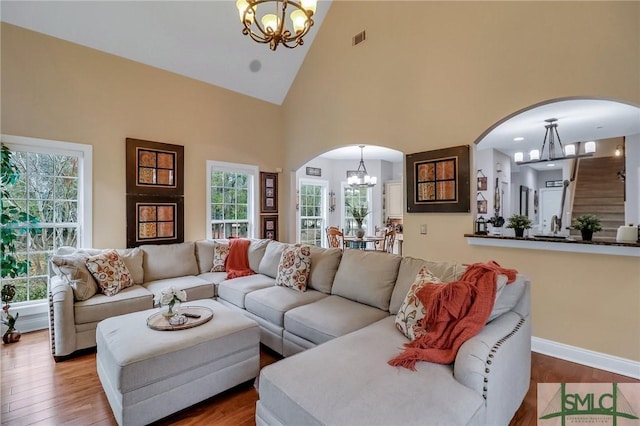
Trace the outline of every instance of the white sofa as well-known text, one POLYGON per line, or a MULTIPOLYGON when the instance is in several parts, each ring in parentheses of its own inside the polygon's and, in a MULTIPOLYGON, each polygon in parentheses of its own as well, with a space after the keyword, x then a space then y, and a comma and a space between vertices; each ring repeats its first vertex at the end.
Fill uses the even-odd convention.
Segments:
POLYGON ((489 321, 482 331, 463 345, 452 366, 420 362, 416 372, 388 365, 387 361, 400 352, 408 340, 394 327, 394 318, 418 272, 423 265, 445 282, 458 279, 465 267, 454 263, 434 262, 382 253, 311 247, 311 270, 305 292, 274 285, 281 254, 287 244, 266 240, 252 240, 249 249, 249 264, 255 275, 227 280, 224 272, 208 272, 213 262, 213 240, 164 246, 144 246, 144 283, 129 293, 148 293, 138 298, 122 296, 123 300, 104 300, 108 296, 100 295, 83 302, 74 302, 69 286, 56 277, 51 278, 51 333, 54 356, 61 357, 81 348, 95 346, 95 325, 104 317, 147 309, 153 304, 151 292, 168 285, 178 285, 187 291, 189 300, 210 297, 256 321, 261 328, 261 342, 287 358, 263 369, 260 375, 256 422, 261 425, 318 424, 507 424, 520 405, 529 387, 530 371, 530 353, 529 282, 522 274, 510 285, 504 287, 504 277, 489 321), (192 250, 187 260, 174 252, 186 247, 192 250))

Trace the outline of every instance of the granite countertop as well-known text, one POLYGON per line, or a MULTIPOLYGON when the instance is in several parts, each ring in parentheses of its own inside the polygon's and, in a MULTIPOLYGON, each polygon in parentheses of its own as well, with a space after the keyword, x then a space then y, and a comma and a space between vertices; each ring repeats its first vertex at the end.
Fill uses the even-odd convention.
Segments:
POLYGON ((640 247, 640 242, 618 242, 614 239, 595 239, 591 241, 584 241, 580 239, 573 239, 572 237, 564 238, 547 236, 527 237, 519 238, 512 236, 464 234, 465 237, 496 239, 505 240, 528 241, 553 242, 554 243, 568 243, 590 245, 616 246, 627 247, 640 247))

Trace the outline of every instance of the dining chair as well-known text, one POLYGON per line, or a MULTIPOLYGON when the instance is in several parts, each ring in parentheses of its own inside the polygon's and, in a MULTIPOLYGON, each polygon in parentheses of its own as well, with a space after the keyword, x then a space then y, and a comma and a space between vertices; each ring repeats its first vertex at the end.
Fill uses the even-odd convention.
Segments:
POLYGON ((384 244, 383 242, 382 250, 387 252, 388 253, 393 253, 393 251, 395 240, 395 230, 391 227, 385 234, 384 244))
POLYGON ((344 231, 334 226, 326 228, 326 232, 328 244, 329 248, 339 248, 343 250, 345 246, 344 235, 344 231))

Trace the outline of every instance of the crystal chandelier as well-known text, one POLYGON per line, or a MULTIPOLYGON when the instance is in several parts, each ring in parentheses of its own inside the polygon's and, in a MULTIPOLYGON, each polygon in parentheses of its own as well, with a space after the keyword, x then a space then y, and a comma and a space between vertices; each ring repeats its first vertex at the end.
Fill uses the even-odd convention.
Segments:
POLYGON ((556 118, 551 118, 544 121, 549 124, 545 125, 546 130, 544 139, 540 150, 534 149, 529 152, 529 161, 524 161, 524 152, 516 152, 514 155, 514 161, 520 165, 536 163, 562 160, 574 158, 589 157, 593 156, 596 151, 596 143, 593 141, 586 142, 584 145, 584 154, 577 153, 580 147, 580 142, 577 143, 578 146, 571 144, 563 146, 559 136, 557 128, 558 126, 556 118), (555 144, 556 139, 560 148, 559 156, 556 152, 555 144), (548 141, 548 154, 547 158, 543 158, 545 150, 548 141))
POLYGON ((240 19, 244 26, 242 33, 249 36, 256 42, 269 44, 271 50, 275 51, 279 44, 291 49, 304 44, 303 37, 308 33, 314 22, 311 18, 316 10, 316 0, 302 0, 298 2, 287 0, 237 0, 236 5, 239 12, 240 19), (287 10, 288 6, 290 11, 289 18, 291 22, 291 27, 287 27, 287 10))
POLYGON ((361 150, 361 157, 358 168, 355 172, 348 172, 350 175, 347 180, 348 185, 354 188, 367 188, 374 187, 377 182, 377 178, 368 174, 366 167, 363 160, 363 153, 364 145, 358 145, 361 150))

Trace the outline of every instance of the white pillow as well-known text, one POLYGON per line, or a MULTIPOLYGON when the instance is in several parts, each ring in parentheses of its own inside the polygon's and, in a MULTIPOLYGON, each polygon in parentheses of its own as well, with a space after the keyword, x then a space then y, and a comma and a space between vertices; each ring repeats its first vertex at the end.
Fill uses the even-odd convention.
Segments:
POLYGON ((306 285, 311 267, 311 249, 309 245, 297 245, 286 247, 283 251, 281 256, 275 281, 275 285, 289 287, 302 292, 306 291, 306 285))
POLYGON ((396 328, 410 340, 415 340, 427 331, 418 324, 426 315, 426 309, 416 294, 425 286, 435 284, 443 284, 443 282, 424 266, 423 266, 418 273, 414 282, 411 286, 396 316, 395 322, 396 328))

